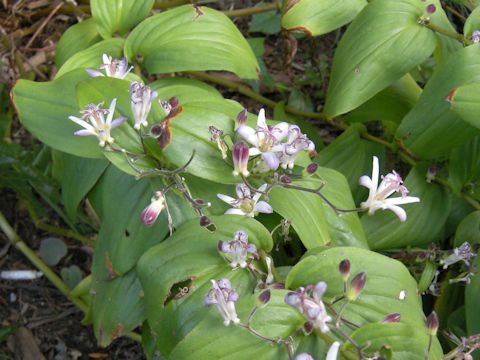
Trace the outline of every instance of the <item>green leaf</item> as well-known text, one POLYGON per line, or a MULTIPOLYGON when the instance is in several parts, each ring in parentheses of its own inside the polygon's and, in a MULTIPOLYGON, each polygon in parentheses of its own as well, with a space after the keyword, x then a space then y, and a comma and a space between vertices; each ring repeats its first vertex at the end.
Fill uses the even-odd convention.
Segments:
POLYGON ((425 177, 427 171, 427 167, 421 165, 414 168, 409 174, 405 180, 405 185, 409 190, 410 196, 420 197, 420 203, 415 203, 401 206, 406 210, 408 216, 405 222, 401 223, 396 215, 392 212, 387 210, 381 211, 377 211, 374 215, 370 216, 366 213, 361 219, 365 230, 370 248, 375 250, 388 249, 397 249, 406 246, 418 246, 427 245, 433 242, 442 235, 444 225, 449 213, 451 204, 451 199, 449 193, 442 187, 437 184, 426 182, 425 177))
POLYGON ((480 83, 476 82, 459 87, 453 90, 448 97, 448 102, 450 102, 450 110, 470 125, 478 129, 480 128, 480 121, 477 116, 476 116, 480 108, 480 102, 478 98, 480 95, 480 83))
POLYGON ((95 335, 100 346, 105 347, 109 345, 113 340, 126 334, 142 323, 145 318, 143 291, 135 271, 132 270, 122 276, 113 279, 99 278, 94 275, 94 281, 90 293, 93 294, 92 306, 93 326, 95 335))
POLYGON ((447 154, 453 148, 480 133, 477 129, 464 122, 460 117, 450 110, 450 103, 445 100, 449 94, 454 88, 471 83, 480 81, 480 46, 468 46, 451 55, 445 64, 439 66, 427 84, 415 107, 409 112, 400 125, 395 135, 396 141, 417 157, 422 158, 432 158, 447 154))
MULTIPOLYGON (((224 328, 220 315, 212 310, 207 311, 203 304, 203 299, 211 286, 210 279, 218 279, 229 276, 240 297, 250 295, 254 285, 249 277, 249 273, 243 269, 231 272, 231 268, 218 252, 217 247, 218 241, 228 241, 232 239, 235 231, 240 230, 246 231, 249 236, 249 242, 255 244, 259 250, 270 251, 273 245, 272 239, 268 231, 256 220, 233 215, 224 215, 217 217, 212 217, 212 221, 217 225, 216 233, 211 233, 200 227, 196 219, 186 223, 182 226, 167 240, 149 250, 140 260, 137 267, 144 290, 148 320, 157 342, 157 346, 161 353, 169 358, 170 353, 181 340, 191 336, 191 332, 199 330, 198 323, 206 321, 217 322, 219 328, 224 328), (186 288, 187 292, 178 297, 178 289, 186 288)), ((183 359, 186 355, 171 355, 171 359, 183 359)), ((216 326, 212 326, 208 333, 215 330, 216 326)))
POLYGON ((478 186, 478 181, 480 178, 480 136, 476 136, 476 137, 456 148, 450 153, 449 170, 449 182, 452 186, 453 190, 458 194, 461 195, 463 191, 467 191, 474 192, 478 186))
POLYGON ((101 159, 91 159, 79 157, 60 152, 54 152, 54 160, 55 176, 61 184, 62 190, 62 198, 66 212, 70 219, 74 220, 76 216, 78 206, 83 199, 96 183, 107 167, 108 161, 101 159))
POLYGON ((99 158, 103 156, 96 140, 75 136, 74 133, 79 127, 67 118, 71 115, 79 116, 79 109, 76 99, 76 86, 78 82, 89 78, 84 70, 78 70, 69 73, 56 80, 49 82, 39 83, 26 80, 19 80, 13 90, 13 102, 23 126, 42 142, 55 149, 78 156, 99 158))
POLYGON ((149 73, 163 73, 185 71, 220 70, 225 70, 233 72, 242 78, 251 79, 258 78, 258 66, 255 56, 248 43, 235 26, 225 15, 218 11, 205 7, 196 8, 190 5, 185 5, 153 16, 143 22, 133 30, 127 39, 125 46, 125 53, 128 59, 132 60, 138 56, 143 56, 143 65, 149 73))
POLYGON ((91 0, 91 8, 92 16, 96 23, 100 34, 105 38, 110 38, 117 32, 123 36, 133 27, 149 15, 155 1, 153 0, 124 0, 120 1, 114 0, 91 0))
POLYGON ((388 121, 395 123, 399 123, 409 111, 413 108, 421 93, 421 89, 409 73, 396 81, 391 85, 374 96, 369 100, 348 114, 341 118, 347 122, 364 122, 377 120, 388 121))
POLYGON ((475 30, 480 30, 480 8, 476 7, 470 14, 465 22, 463 30, 465 37, 470 38, 472 34, 475 30))
MULTIPOLYGON (((269 35, 278 34, 281 30, 281 17, 277 11, 270 11, 262 13, 254 14, 250 23, 249 30, 250 33, 258 32, 263 33, 269 35)), ((265 3, 261 2, 255 6, 259 6, 263 5, 265 3)))
POLYGON ((380 91, 399 79, 414 67, 420 64, 430 56, 436 46, 436 38, 433 32, 419 24, 418 20, 424 13, 425 4, 414 0, 382 1, 377 0, 369 3, 355 19, 349 27, 339 43, 335 54, 325 109, 326 114, 330 117, 334 117, 352 110, 368 100, 380 91))
POLYGON ((101 39, 96 26, 94 19, 90 18, 68 28, 60 39, 56 47, 55 54, 55 64, 58 69, 70 58, 75 54, 90 47, 92 45, 100 41, 101 39))
POLYGON ((480 210, 476 211, 471 213, 462 220, 457 229, 455 235, 454 242, 454 246, 457 247, 461 246, 464 242, 468 242, 472 244, 480 243, 480 210))
MULTIPOLYGON (((384 323, 368 324, 352 333, 352 337, 357 343, 364 344, 369 344, 367 352, 381 351, 385 347, 393 352, 392 360, 422 360, 426 359, 425 353, 428 346, 429 336, 426 329, 408 325, 401 322, 399 323, 384 323)), ((434 360, 442 358, 443 353, 436 337, 428 358, 434 360)), ((346 343, 342 348, 354 350, 350 343, 346 343)))
MULTIPOLYGON (((415 329, 415 333, 426 335, 425 318, 422 310, 421 299, 417 292, 417 284, 407 268, 400 262, 374 252, 363 249, 346 247, 339 247, 325 250, 316 255, 306 257, 293 267, 286 279, 286 288, 293 289, 323 281, 327 282, 327 289, 324 298, 328 301, 343 293, 343 286, 338 269, 339 263, 344 259, 348 259, 351 264, 351 275, 364 271, 367 276, 365 286, 357 300, 348 304, 345 309, 344 318, 360 326, 360 329, 352 334, 357 334, 370 331, 368 329, 376 328, 375 323, 382 321, 388 314, 399 313, 401 317, 401 325, 415 329)), ((410 359, 402 356, 403 340, 400 336, 399 339, 392 339, 392 349, 400 348, 399 353, 394 355, 394 359, 410 359)), ((415 346, 426 348, 428 343, 428 337, 422 336, 416 338, 411 337, 409 342, 418 341, 415 346)), ((436 337, 433 342, 433 354, 439 354, 441 349, 436 337)), ((342 302, 337 302, 334 306, 337 312, 342 302)), ((362 340, 361 344, 367 343, 362 340)), ((432 357, 433 360, 439 357, 432 357)), ((372 340, 376 339, 372 335, 372 340)))
MULTIPOLYGON (((480 333, 480 313, 478 310, 478 295, 480 292, 480 277, 477 272, 472 278, 470 283, 465 288, 465 311, 466 325, 467 335, 474 335, 480 333)), ((480 266, 480 257, 477 256, 473 262, 472 266, 474 266, 477 270, 480 266)), ((478 244, 478 237, 476 242, 478 244)))
POLYGON ((86 69, 88 68, 97 69, 102 62, 102 55, 107 54, 115 58, 121 58, 123 51, 124 40, 120 38, 115 38, 113 39, 103 40, 83 50, 77 52, 68 59, 60 68, 56 76, 56 79, 71 71, 77 69, 86 69))
POLYGON ((67 247, 62 239, 54 238, 50 237, 42 240, 40 245, 39 254, 43 261, 48 265, 53 266, 57 265, 60 261, 67 253, 67 247))
MULTIPOLYGON (((353 212, 337 215, 318 195, 303 191, 284 188, 274 188, 269 195, 269 202, 275 211, 285 218, 291 221, 294 228, 306 248, 310 249, 320 246, 327 246, 331 245, 338 246, 351 246, 366 247, 366 240, 357 214, 353 212)), ((316 189, 325 184, 320 192, 339 209, 351 209, 355 208, 346 179, 339 173, 329 168, 319 168, 317 171, 318 177, 294 181, 293 185, 312 189, 316 189)))
POLYGON ((299 1, 290 1, 291 5, 287 4, 285 12, 282 18, 282 27, 287 30, 292 31, 299 31, 304 32, 312 36, 316 36, 324 34, 336 29, 352 21, 363 8, 367 4, 367 0, 349 0, 340 2, 333 0, 320 1, 316 0, 303 0, 299 1))
MULTIPOLYGON (((93 291, 96 295, 92 305, 92 310, 95 334, 101 345, 106 346, 115 338, 130 331, 144 320, 143 293, 134 268, 138 260, 149 248, 163 240, 168 231, 167 217, 165 212, 161 213, 155 224, 149 227, 145 226, 140 220, 140 216, 143 209, 150 204, 150 199, 154 191, 162 189, 164 185, 155 180, 155 182, 144 179, 138 181, 115 168, 110 166, 90 193, 89 198, 94 209, 101 219, 102 223, 97 241, 94 255, 92 272, 93 276, 93 291)), ((175 192, 171 191, 166 194, 168 206, 176 226, 180 226, 182 222, 193 217, 193 212, 175 192)))
POLYGON ((76 288, 74 287, 81 282, 83 273, 77 265, 70 265, 72 266, 62 268, 61 271, 61 275, 62 279, 70 289, 76 288))

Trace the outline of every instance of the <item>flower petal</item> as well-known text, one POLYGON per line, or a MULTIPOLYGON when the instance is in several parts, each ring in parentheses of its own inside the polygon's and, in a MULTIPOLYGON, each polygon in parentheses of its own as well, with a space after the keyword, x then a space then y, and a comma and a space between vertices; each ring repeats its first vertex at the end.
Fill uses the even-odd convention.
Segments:
POLYGON ((224 214, 228 214, 239 215, 243 216, 246 215, 242 210, 234 208, 230 208, 232 209, 228 209, 224 214))
POLYGON ((259 201, 255 206, 254 208, 254 212, 267 213, 272 213, 273 211, 271 205, 264 201, 259 201))
POLYGON ((101 72, 97 70, 93 69, 86 69, 87 74, 92 77, 96 77, 103 76, 105 75, 101 72))
POLYGON ((249 149, 249 156, 255 156, 261 154, 261 152, 258 148, 254 147, 253 147, 249 149))
POLYGON ((84 130, 79 130, 75 132, 74 131, 74 135, 81 136, 94 136, 98 135, 94 132, 90 130, 88 130, 82 129, 84 130))
POLYGON ((420 202, 420 198, 416 197, 407 196, 405 197, 398 197, 390 198, 383 201, 388 205, 400 205, 414 203, 420 202))
POLYGON ((360 185, 365 187, 369 189, 372 189, 372 184, 373 184, 372 180, 369 176, 365 175, 364 175, 359 178, 359 183, 360 185))
POLYGON ((266 129, 268 129, 268 127, 266 123, 265 112, 264 108, 260 109, 257 119, 257 128, 266 129))
POLYGON ((285 122, 282 122, 272 127, 271 132, 273 136, 277 141, 281 141, 282 140, 287 136, 289 127, 289 124, 285 122))
POLYGON ((407 215, 404 209, 399 206, 394 205, 390 205, 386 208, 388 209, 395 213, 395 215, 397 215, 401 222, 405 222, 407 218, 407 215))
POLYGON ((279 165, 279 160, 275 153, 272 152, 262 153, 262 158, 267 165, 270 169, 274 170, 278 169, 279 165))
POLYGON ((227 195, 221 194, 217 194, 217 197, 221 200, 231 205, 234 205, 237 201, 238 200, 234 198, 227 195))
POLYGON ((111 123, 111 129, 113 129, 119 126, 124 123, 127 119, 127 117, 121 117, 114 119, 111 123))
POLYGON ((333 343, 329 349, 327 354, 326 356, 326 360, 336 360, 337 358, 338 353, 340 345, 341 344, 337 341, 333 343))
POLYGON ((107 114, 106 124, 109 125, 111 124, 113 117, 115 109, 117 99, 115 98, 114 98, 111 103, 108 110, 108 116, 107 114))
POLYGON ((372 184, 372 189, 375 189, 375 193, 378 187, 379 171, 379 161, 377 157, 375 156, 373 156, 372 173, 372 178, 371 176, 372 184))
POLYGON ((246 125, 242 125, 237 129, 237 133, 253 146, 258 146, 258 137, 256 131, 252 128, 246 125))
POLYGON ((86 129, 91 131, 94 132, 95 128, 91 125, 85 121, 77 117, 73 116, 69 116, 69 119, 79 125, 86 129))

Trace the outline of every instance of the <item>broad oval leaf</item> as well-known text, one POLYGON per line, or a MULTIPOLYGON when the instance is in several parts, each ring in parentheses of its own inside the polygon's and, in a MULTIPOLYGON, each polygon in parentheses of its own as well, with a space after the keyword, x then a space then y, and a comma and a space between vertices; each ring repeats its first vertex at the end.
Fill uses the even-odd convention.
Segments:
POLYGON ((152 8, 155 1, 153 0, 124 0, 120 1, 116 0, 91 0, 91 6, 92 16, 96 23, 100 34, 105 38, 113 37, 111 36, 117 32, 121 35, 126 34, 131 28, 148 16, 152 8))
POLYGON ((336 29, 350 22, 367 4, 367 0, 348 0, 344 1, 328 0, 321 1, 315 0, 291 0, 286 6, 285 12, 282 18, 282 27, 287 30, 292 31, 299 31, 304 32, 312 36, 316 36, 324 34, 336 29))
POLYGON ((471 37, 472 33, 477 30, 477 31, 480 30, 480 8, 476 7, 470 14, 465 22, 463 31, 465 36, 467 37, 471 37))
MULTIPOLYGON (((401 323, 414 328, 419 332, 425 331, 425 317, 422 310, 421 299, 417 292, 417 284, 415 280, 410 274, 407 268, 400 262, 368 250, 348 247, 339 247, 325 250, 316 255, 308 256, 295 265, 287 277, 286 286, 291 289, 295 289, 322 281, 327 282, 327 290, 325 296, 326 301, 330 301, 335 297, 343 293, 343 285, 338 268, 340 262, 345 259, 350 259, 352 276, 360 272, 365 272, 367 276, 365 286, 357 300, 348 304, 345 309, 344 318, 360 326, 359 332, 383 320, 385 316, 394 313, 399 313, 401 317, 401 323)), ((438 354, 442 350, 436 337, 433 342, 434 353, 438 354)), ((425 347, 428 343, 428 337, 418 339, 420 345, 425 347)), ((341 305, 338 301, 334 306, 337 311, 341 305)), ((401 355, 393 359, 402 359, 401 355)))
POLYGON ((116 38, 114 39, 110 39, 99 42, 91 46, 84 50, 79 51, 68 59, 59 70, 55 77, 58 78, 67 73, 75 69, 84 69, 91 68, 96 69, 101 62, 102 56, 104 53, 115 58, 121 58, 123 51, 124 40, 120 38, 116 38))
MULTIPOLYGON (((369 344, 368 348, 368 352, 381 351, 383 347, 392 351, 392 360, 427 360, 426 353, 428 347, 429 335, 425 327, 417 327, 401 323, 377 323, 375 324, 369 324, 357 330, 352 334, 352 338, 358 343, 363 344, 369 344)), ((436 337, 427 359, 434 360, 441 359, 443 354, 436 337)), ((351 343, 346 343, 343 347, 346 349, 352 349, 351 343)))
POLYGON ((418 246, 427 245, 433 242, 442 234, 451 206, 451 198, 446 189, 435 183, 427 183, 425 178, 427 170, 427 166, 416 166, 409 174, 405 180, 405 185, 409 190, 409 194, 420 198, 420 203, 415 203, 406 205, 402 205, 406 210, 408 216, 405 222, 401 223, 398 218, 393 212, 386 210, 380 210, 370 217, 367 213, 361 219, 371 249, 379 250, 384 249, 397 249, 406 246, 418 246))
MULTIPOLYGON (((294 228, 306 248, 310 249, 321 246, 350 246, 367 247, 365 237, 357 214, 353 212, 336 214, 334 210, 322 200, 319 195, 299 190, 284 188, 274 188, 269 195, 269 200, 274 210, 287 219, 291 221, 294 228)), ((333 205, 340 209, 351 209, 355 208, 346 179, 339 173, 331 169, 320 167, 317 171, 317 176, 311 178, 294 181, 292 185, 313 189, 317 189, 323 185, 321 192, 333 205)))
POLYGON ((83 21, 68 28, 59 40, 55 50, 55 64, 58 69, 71 57, 78 52, 88 48, 101 40, 101 38, 98 32, 94 19, 90 18, 83 21))
POLYGON ((426 86, 416 105, 401 122, 395 136, 398 143, 419 158, 428 159, 444 155, 453 148, 461 144, 479 133, 479 130, 471 126, 450 110, 450 104, 446 99, 453 88, 480 81, 480 46, 469 46, 452 54, 444 64, 438 67, 426 86))
POLYGON ((139 56, 143 57, 143 65, 149 73, 163 73, 185 71, 220 70, 225 70, 233 72, 242 78, 251 79, 258 79, 258 64, 255 56, 248 43, 228 17, 218 11, 205 7, 197 7, 186 5, 156 15, 144 21, 134 29, 127 39, 125 46, 125 53, 130 61, 139 56))
POLYGON ((467 191, 474 195, 478 192, 479 187, 478 182, 480 178, 480 136, 476 136, 476 137, 456 148, 450 153, 449 164, 449 178, 448 180, 452 187, 453 191, 460 195, 465 191, 467 191))
POLYGON ((480 130, 480 120, 478 117, 478 113, 480 109, 480 82, 476 82, 459 87, 453 90, 448 97, 448 101, 450 104, 450 110, 470 125, 480 130))
POLYGON ((76 87, 79 82, 90 78, 83 69, 70 72, 60 78, 50 82, 38 83, 26 80, 19 80, 14 87, 12 99, 23 126, 41 141, 55 149, 78 156, 98 158, 103 158, 101 150, 95 141, 90 141, 82 137, 75 136, 74 133, 79 127, 67 118, 72 115, 78 116, 79 108, 76 99, 76 87))
POLYGON ((54 152, 53 160, 55 176, 58 180, 62 188, 62 198, 66 212, 70 219, 74 220, 77 212, 77 208, 81 201, 93 187, 96 183, 107 167, 108 163, 105 159, 91 159, 74 156, 66 153, 58 152, 54 152))
POLYGON ((436 44, 436 38, 434 33, 417 22, 423 14, 426 5, 416 0, 398 0, 392 1, 374 0, 367 5, 351 24, 339 43, 335 54, 325 109, 326 114, 330 117, 334 117, 352 110, 371 98, 380 91, 401 77, 414 67, 428 58, 432 53, 436 44))
POLYGON ((231 268, 218 252, 217 245, 220 240, 231 241, 236 230, 245 230, 249 236, 248 241, 256 245, 259 251, 270 251, 273 245, 272 239, 267 229, 255 220, 234 215, 225 215, 210 218, 216 225, 217 229, 216 233, 211 233, 199 226, 197 219, 187 222, 182 226, 167 240, 148 251, 140 260, 137 267, 144 290, 147 309, 148 321, 157 338, 157 345, 163 354, 168 355, 178 343, 196 329, 197 324, 206 318, 210 318, 218 322, 219 326, 223 327, 221 316, 213 311, 209 312, 204 308, 203 299, 211 286, 210 279, 230 278, 241 297, 251 293, 254 283, 246 269, 239 269, 231 273, 231 268), (171 292, 180 287, 189 289, 183 296, 171 292))

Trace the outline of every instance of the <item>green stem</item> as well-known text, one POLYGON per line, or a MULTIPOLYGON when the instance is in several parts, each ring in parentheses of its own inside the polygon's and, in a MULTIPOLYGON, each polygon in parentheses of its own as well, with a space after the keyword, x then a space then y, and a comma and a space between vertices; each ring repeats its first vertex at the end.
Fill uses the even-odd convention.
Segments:
POLYGON ((39 258, 34 251, 30 249, 22 239, 18 235, 10 225, 1 212, 0 213, 0 227, 6 235, 12 245, 22 252, 25 257, 44 274, 47 279, 64 295, 75 305, 84 312, 88 311, 88 306, 82 301, 71 296, 69 287, 39 258))
POLYGON ((427 23, 422 23, 422 25, 438 33, 446 36, 456 40, 460 42, 465 45, 471 44, 469 43, 471 42, 462 35, 454 31, 447 29, 445 29, 434 24, 429 22, 425 22, 427 23))
POLYGON ((248 16, 260 13, 276 10, 280 10, 280 8, 279 4, 275 3, 269 3, 271 4, 266 4, 258 6, 247 8, 233 10, 223 11, 224 14, 229 17, 235 17, 248 16))

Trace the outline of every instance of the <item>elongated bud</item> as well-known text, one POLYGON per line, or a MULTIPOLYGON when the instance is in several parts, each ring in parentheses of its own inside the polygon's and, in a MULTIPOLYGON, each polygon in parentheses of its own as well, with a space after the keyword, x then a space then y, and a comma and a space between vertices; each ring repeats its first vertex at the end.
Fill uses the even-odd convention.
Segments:
POLYGON ((266 304, 270 301, 271 295, 271 291, 267 289, 268 290, 263 291, 258 297, 258 301, 259 300, 261 304, 266 304))
POLYGON ((240 174, 246 177, 250 174, 247 168, 248 164, 249 156, 249 149, 247 145, 243 142, 239 142, 234 145, 233 152, 233 157, 234 169, 233 173, 236 177, 240 174))
POLYGON ((161 212, 165 207, 166 204, 164 195, 162 191, 157 191, 152 198, 150 205, 143 210, 141 214, 141 219, 144 224, 148 226, 153 225, 161 212))
POLYGON ((398 313, 393 313, 388 315, 383 319, 382 323, 396 323, 400 322, 401 318, 401 315, 398 313))
POLYGON ((318 168, 318 164, 314 163, 312 163, 307 166, 306 171, 308 175, 312 175, 316 172, 318 168))
POLYGON ((314 359, 310 354, 306 353, 302 353, 298 355, 295 358, 295 360, 314 360, 314 359))
POLYGON ((347 299, 351 301, 355 301, 359 296, 363 290, 364 287, 366 282, 366 274, 365 272, 361 272, 356 275, 352 280, 350 286, 350 288, 347 293, 347 299))
POLYGON ((172 109, 177 108, 179 104, 178 98, 174 96, 175 97, 170 98, 168 101, 168 102, 170 105, 172 109))
POLYGON ((339 265, 339 271, 344 282, 347 282, 348 279, 350 274, 350 267, 351 269, 350 261, 347 259, 345 259, 341 261, 339 265))
POLYGON ((238 113, 238 114, 236 118, 236 128, 238 128, 243 125, 246 124, 247 120, 248 111, 245 109, 238 113))
POLYGON ((439 322, 438 317, 435 311, 431 311, 433 312, 427 317, 426 322, 427 330, 428 328, 429 332, 432 336, 436 336, 439 326, 439 322))

